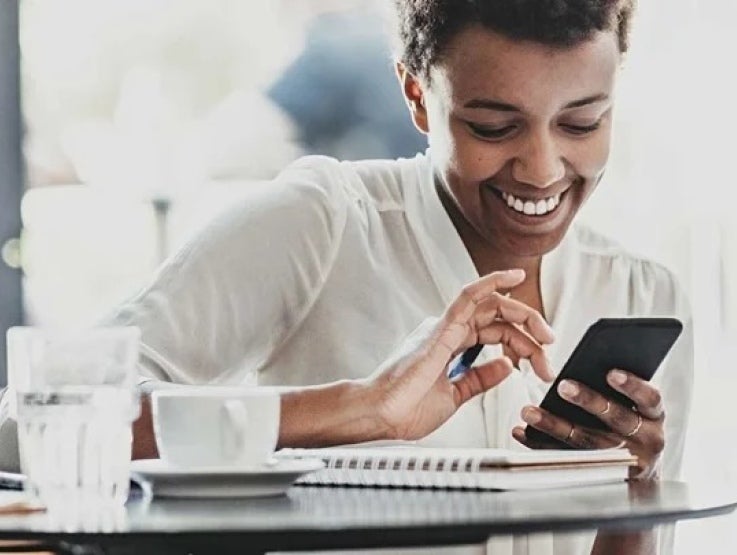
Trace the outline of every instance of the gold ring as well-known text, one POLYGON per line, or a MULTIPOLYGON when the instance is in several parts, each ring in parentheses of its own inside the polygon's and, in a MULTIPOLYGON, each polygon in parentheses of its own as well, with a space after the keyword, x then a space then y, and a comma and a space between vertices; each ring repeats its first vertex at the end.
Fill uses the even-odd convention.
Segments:
POLYGON ((573 438, 575 430, 575 425, 572 425, 571 428, 570 432, 569 432, 564 441, 566 442, 570 442, 573 438))
POLYGON ((638 419, 637 423, 633 430, 628 433, 624 434, 624 437, 631 437, 635 435, 639 431, 643 424, 643 419, 642 415, 638 413, 637 415, 638 419))
POLYGON ((610 400, 607 399, 606 402, 606 408, 602 411, 597 414, 597 416, 602 416, 608 413, 609 412, 611 408, 611 404, 610 400))

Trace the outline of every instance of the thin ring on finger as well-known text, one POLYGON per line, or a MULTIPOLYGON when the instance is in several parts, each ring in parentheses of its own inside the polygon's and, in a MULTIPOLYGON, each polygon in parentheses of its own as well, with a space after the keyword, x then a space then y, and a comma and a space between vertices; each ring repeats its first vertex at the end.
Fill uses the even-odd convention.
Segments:
POLYGON ((637 413, 638 420, 637 423, 633 429, 629 432, 623 435, 626 439, 632 437, 639 432, 643 424, 644 420, 641 414, 637 413))
POLYGON ((573 438, 575 430, 575 425, 571 425, 571 428, 568 434, 564 440, 567 443, 569 443, 573 438))
POLYGON ((611 407, 611 403, 609 399, 607 399, 606 402, 606 406, 604 410, 596 414, 600 417, 605 415, 610 412, 611 407))

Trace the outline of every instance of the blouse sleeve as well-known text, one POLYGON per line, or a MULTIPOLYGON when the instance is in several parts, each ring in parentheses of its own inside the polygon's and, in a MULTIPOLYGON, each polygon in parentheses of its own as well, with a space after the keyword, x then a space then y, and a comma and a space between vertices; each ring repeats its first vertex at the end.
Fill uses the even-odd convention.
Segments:
POLYGON ((248 374, 261 368, 302 320, 319 294, 335 259, 346 217, 346 203, 336 161, 321 157, 310 157, 293 164, 274 181, 256 186, 236 205, 216 219, 163 265, 149 286, 134 298, 117 309, 107 323, 139 326, 142 333, 142 379, 154 379, 188 384, 205 383, 241 383, 248 374))

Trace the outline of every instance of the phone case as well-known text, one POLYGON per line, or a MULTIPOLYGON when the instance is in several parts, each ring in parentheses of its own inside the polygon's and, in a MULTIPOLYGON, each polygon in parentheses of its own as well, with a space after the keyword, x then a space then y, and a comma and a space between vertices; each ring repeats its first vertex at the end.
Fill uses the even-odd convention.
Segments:
MULTIPOLYGON (((608 430, 607 426, 594 415, 560 397, 557 388, 560 381, 567 378, 581 382, 615 402, 631 407, 635 406, 630 399, 612 388, 606 381, 606 374, 613 369, 621 369, 634 374, 647 381, 651 379, 682 331, 682 323, 675 318, 606 318, 599 320, 588 329, 541 402, 540 407, 579 426, 603 430, 608 430)), ((540 442, 555 448, 565 449, 571 446, 528 425, 525 433, 531 442, 540 442)))

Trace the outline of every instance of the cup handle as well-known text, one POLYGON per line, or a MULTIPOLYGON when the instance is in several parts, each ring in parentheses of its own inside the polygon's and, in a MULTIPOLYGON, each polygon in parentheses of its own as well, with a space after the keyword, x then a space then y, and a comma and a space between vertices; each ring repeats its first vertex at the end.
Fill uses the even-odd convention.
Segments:
POLYGON ((248 414, 244 403, 239 400, 229 399, 223 404, 224 428, 225 432, 223 435, 223 452, 228 459, 235 459, 242 455, 245 447, 245 440, 246 428, 248 424, 248 414))

